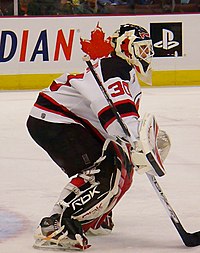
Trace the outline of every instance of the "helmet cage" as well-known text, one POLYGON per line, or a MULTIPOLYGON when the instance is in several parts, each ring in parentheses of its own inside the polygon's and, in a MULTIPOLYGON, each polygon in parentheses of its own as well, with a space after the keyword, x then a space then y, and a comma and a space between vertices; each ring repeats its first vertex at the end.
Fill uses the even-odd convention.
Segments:
POLYGON ((151 63, 152 58, 154 54, 153 48, 152 45, 152 41, 150 40, 145 40, 141 41, 133 42, 132 46, 134 51, 135 57, 140 60, 142 59, 143 60, 147 62, 147 63, 151 63))

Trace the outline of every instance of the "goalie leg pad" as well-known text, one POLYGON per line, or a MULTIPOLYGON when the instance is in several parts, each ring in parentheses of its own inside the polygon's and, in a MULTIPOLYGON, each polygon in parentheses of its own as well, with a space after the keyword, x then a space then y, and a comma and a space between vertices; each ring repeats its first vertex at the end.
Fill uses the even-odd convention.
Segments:
POLYGON ((100 160, 101 162, 94 168, 83 172, 76 177, 67 185, 68 193, 59 203, 63 210, 62 217, 70 217, 81 222, 85 233, 90 227, 94 228, 94 224, 98 224, 97 228, 104 222, 107 216, 119 200, 129 188, 132 182, 133 171, 133 167, 130 163, 127 156, 116 142, 110 141, 108 147, 104 151, 100 160), (100 216, 102 218, 100 223, 100 216))
MULTIPOLYGON (((107 235, 111 233, 113 229, 114 225, 112 218, 112 211, 107 213, 106 213, 97 219, 96 219, 90 224, 89 229, 88 229, 86 234, 93 235, 107 235)), ((85 227, 84 224, 83 227, 85 227)))

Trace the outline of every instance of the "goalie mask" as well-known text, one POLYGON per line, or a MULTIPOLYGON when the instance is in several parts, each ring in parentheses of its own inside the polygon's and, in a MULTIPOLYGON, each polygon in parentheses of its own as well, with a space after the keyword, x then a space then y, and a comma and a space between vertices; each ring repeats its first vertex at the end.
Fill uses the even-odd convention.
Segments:
POLYGON ((152 43, 150 36, 147 30, 140 26, 131 24, 120 25, 120 29, 115 32, 112 37, 112 46, 114 47, 116 55, 123 59, 125 59, 130 65, 134 66, 137 72, 139 78, 147 84, 151 84, 151 64, 152 58, 154 54, 152 43))

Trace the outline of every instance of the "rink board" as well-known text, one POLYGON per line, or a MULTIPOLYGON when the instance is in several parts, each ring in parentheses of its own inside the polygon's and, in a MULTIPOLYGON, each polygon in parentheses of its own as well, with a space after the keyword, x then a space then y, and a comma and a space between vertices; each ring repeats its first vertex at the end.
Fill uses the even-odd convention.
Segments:
POLYGON ((1 35, 0 42, 0 90, 40 89, 50 84, 52 80, 64 72, 75 73, 79 73, 83 71, 86 66, 81 57, 85 54, 81 48, 80 38, 88 40, 91 40, 91 34, 98 24, 102 29, 105 36, 105 40, 117 30, 121 24, 132 23, 141 25, 150 31, 153 43, 155 53, 153 63, 153 86, 193 86, 200 85, 200 63, 197 56, 200 27, 196 25, 200 19, 200 14, 178 14, 174 15, 151 15, 145 16, 141 15, 137 16, 133 15, 117 16, 108 15, 104 16, 90 16, 44 17, 0 17, 0 23, 1 35))
MULTIPOLYGON (((11 75, 1 75, 0 85, 0 89, 3 90, 21 90, 25 89, 29 90, 41 89, 46 87, 50 85, 52 81, 53 80, 62 74, 63 73, 59 73, 57 74, 33 74, 11 75)), ((186 71, 161 71, 153 72, 153 83, 152 87, 173 86, 200 86, 200 71, 196 70, 188 70, 186 71)), ((146 86, 145 84, 141 82, 141 86, 146 86)))

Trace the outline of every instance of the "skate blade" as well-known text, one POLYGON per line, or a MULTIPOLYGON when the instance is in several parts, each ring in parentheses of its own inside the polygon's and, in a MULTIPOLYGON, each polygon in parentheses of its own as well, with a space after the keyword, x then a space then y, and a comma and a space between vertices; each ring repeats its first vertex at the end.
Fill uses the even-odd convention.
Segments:
POLYGON ((55 245, 39 245, 35 244, 34 243, 33 248, 39 250, 43 250, 60 251, 82 251, 87 249, 91 247, 91 245, 84 245, 82 246, 78 244, 74 245, 63 246, 55 245))

